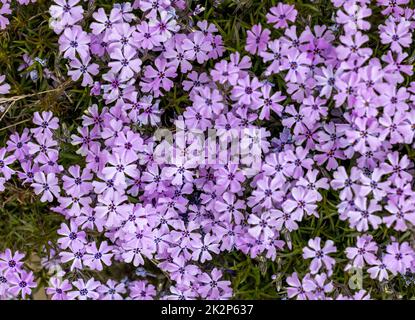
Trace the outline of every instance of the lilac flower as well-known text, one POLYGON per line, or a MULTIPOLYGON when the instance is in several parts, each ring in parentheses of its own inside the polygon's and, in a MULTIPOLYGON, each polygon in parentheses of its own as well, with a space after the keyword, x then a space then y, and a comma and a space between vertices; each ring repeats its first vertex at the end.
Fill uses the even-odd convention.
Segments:
POLYGON ((413 250, 407 242, 404 242, 400 244, 397 242, 393 242, 386 247, 386 253, 383 260, 388 270, 392 272, 395 276, 398 273, 404 274, 407 268, 409 268, 414 258, 413 254, 413 250))
POLYGON ((126 155, 122 156, 116 152, 115 154, 111 154, 108 158, 108 162, 109 166, 105 167, 102 172, 107 179, 112 179, 116 185, 126 185, 126 175, 131 177, 135 176, 137 165, 133 164, 134 160, 126 157, 126 155))
POLYGON ((53 201, 54 197, 59 197, 60 189, 56 175, 53 173, 49 173, 46 175, 42 172, 36 172, 34 175, 34 183, 31 184, 34 189, 34 193, 38 195, 42 193, 41 202, 49 202, 53 201))
POLYGON ((341 60, 345 60, 362 58, 366 58, 370 57, 372 53, 372 49, 368 48, 362 48, 362 45, 367 42, 368 42, 369 38, 368 36, 363 34, 359 31, 358 31, 352 35, 348 35, 340 36, 340 41, 343 43, 336 48, 337 57, 341 60))
POLYGON ((96 292, 97 288, 101 285, 99 281, 95 281, 95 280, 96 279, 92 278, 86 282, 82 279, 77 280, 72 283, 73 285, 76 289, 73 291, 68 292, 68 295, 69 299, 74 300, 76 299, 81 300, 85 300, 89 299, 92 300, 96 300, 99 298, 99 294, 100 293, 96 292))
POLYGON ((72 80, 77 81, 82 77, 81 85, 84 87, 88 86, 92 86, 94 82, 91 75, 97 75, 99 72, 99 66, 94 63, 90 64, 90 57, 85 58, 81 58, 81 60, 76 59, 72 59, 70 63, 70 67, 74 69, 68 71, 68 75, 72 77, 72 80))
POLYGON ((10 92, 10 88, 11 88, 9 84, 5 83, 5 77, 6 79, 5 75, 0 75, 0 94, 6 94, 10 92))
POLYGON ((208 116, 211 116, 212 112, 217 115, 221 113, 224 108, 223 98, 219 91, 215 89, 211 89, 207 87, 206 87, 195 90, 195 93, 192 98, 193 102, 193 106, 198 107, 204 111, 208 116))
POLYGON ((115 48, 113 52, 112 52, 110 56, 113 61, 109 62, 108 66, 111 67, 111 71, 115 73, 120 75, 120 80, 128 80, 132 78, 134 74, 139 72, 141 70, 141 66, 142 62, 136 55, 136 51, 130 47, 125 47, 124 52, 119 48, 115 48))
POLYGON ((385 26, 382 25, 379 27, 380 31, 380 37, 382 44, 391 44, 391 50, 399 53, 402 52, 402 47, 409 47, 412 42, 412 35, 409 30, 410 24, 409 22, 404 20, 399 22, 398 24, 391 20, 387 20, 385 26))
POLYGON ((301 220, 305 212, 309 215, 314 214, 314 215, 318 214, 315 211, 317 207, 316 202, 316 198, 314 194, 301 187, 295 187, 291 192, 293 199, 287 199, 282 205, 284 212, 292 213, 292 214, 296 220, 301 220))
POLYGON ((226 192, 222 195, 223 201, 218 199, 215 204, 215 209, 218 211, 220 220, 225 221, 229 223, 234 220, 236 224, 240 224, 244 217, 241 211, 246 207, 242 200, 236 198, 234 194, 229 192, 226 192))
POLYGON ((324 265, 330 274, 336 261, 331 257, 327 255, 331 253, 337 252, 336 248, 333 241, 327 240, 323 248, 321 246, 321 237, 317 237, 308 241, 308 247, 303 247, 303 258, 306 259, 313 258, 310 265, 310 270, 312 274, 317 274, 324 264, 324 265))
POLYGON ((373 213, 378 212, 382 209, 376 200, 372 199, 368 206, 368 201, 366 197, 358 197, 354 199, 355 209, 347 213, 351 226, 360 232, 369 230, 369 223, 373 229, 377 229, 380 224, 382 223, 382 219, 378 216, 373 213))
POLYGON ((308 299, 311 300, 324 300, 326 297, 326 293, 329 293, 334 289, 333 285, 331 281, 326 283, 328 279, 327 275, 323 273, 324 274, 318 274, 313 278, 309 278, 304 280, 304 284, 303 287, 307 294, 306 294, 308 299))
POLYGON ((270 52, 268 50, 264 50, 260 52, 260 56, 262 57, 264 62, 268 62, 271 61, 271 65, 268 66, 265 74, 268 76, 273 74, 278 73, 282 70, 281 68, 283 61, 283 57, 287 49, 287 45, 286 45, 279 40, 277 39, 278 40, 269 41, 267 44, 268 48, 270 52))
MULTIPOLYGON (((156 290, 154 286, 153 285, 141 280, 142 281, 135 281, 131 283, 129 288, 130 292, 130 297, 134 300, 153 300, 156 294, 156 290)), ((141 3, 144 1, 140 2, 141 3)))
POLYGON ((253 191, 251 196, 248 199, 248 205, 251 207, 255 207, 257 204, 264 208, 269 209, 273 208, 275 205, 283 199, 284 193, 281 189, 282 181, 275 178, 271 180, 269 177, 265 177, 257 182, 257 189, 253 191))
POLYGON ((204 273, 198 276, 198 280, 201 284, 198 291, 202 298, 206 299, 220 299, 227 298, 231 296, 232 290, 230 286, 231 282, 229 281, 219 280, 222 276, 222 272, 216 268, 214 268, 211 273, 211 275, 204 273))
POLYGON ((279 102, 284 101, 286 97, 282 95, 280 91, 273 93, 275 94, 271 94, 271 86, 266 84, 261 88, 261 90, 263 99, 261 99, 260 105, 261 111, 259 117, 260 121, 264 119, 269 120, 270 116, 270 110, 272 110, 279 115, 283 114, 282 113, 283 107, 279 102))
POLYGON ((185 52, 183 48, 178 43, 177 45, 177 41, 171 41, 168 46, 167 44, 166 50, 163 54, 165 58, 169 60, 169 64, 175 66, 177 69, 180 65, 180 70, 182 73, 186 73, 191 70, 192 70, 193 66, 192 65, 185 56, 185 52))
POLYGON ((80 26, 74 26, 71 28, 66 28, 63 33, 59 39, 60 51, 64 53, 64 58, 76 59, 76 53, 78 53, 82 60, 85 61, 89 58, 89 45, 91 41, 90 38, 86 32, 84 32, 80 26))
POLYGON ((59 253, 60 258, 61 262, 66 263, 72 261, 72 263, 70 269, 72 271, 76 269, 82 269, 83 267, 83 257, 85 253, 85 249, 83 248, 72 250, 74 249, 68 248, 71 250, 69 251, 63 251, 59 253))
POLYGON ((44 135, 48 136, 52 136, 54 130, 58 129, 59 127, 59 121, 57 117, 53 117, 53 113, 51 112, 43 111, 42 113, 36 112, 34 113, 33 122, 33 123, 39 127, 31 129, 31 131, 35 136, 44 135))
POLYGON ((274 236, 273 227, 277 225, 276 221, 273 216, 271 211, 265 211, 259 216, 255 214, 250 214, 248 220, 250 227, 248 231, 250 235, 257 239, 267 238, 271 238, 274 236))
POLYGON ((271 12, 266 15, 267 21, 267 23, 272 24, 274 24, 274 28, 287 28, 288 26, 287 20, 288 21, 295 22, 297 14, 297 10, 295 10, 294 5, 284 4, 280 2, 276 7, 271 7, 269 11, 271 12))
POLYGON ((369 273, 371 278, 374 279, 378 279, 379 281, 388 280, 389 278, 388 272, 386 266, 383 261, 378 260, 378 261, 373 262, 374 266, 370 268, 368 268, 368 273, 369 273))
POLYGON ((384 174, 382 170, 377 168, 376 167, 370 177, 365 176, 362 172, 361 177, 361 181, 363 185, 359 187, 359 193, 361 196, 365 196, 369 194, 370 193, 372 193, 375 199, 379 200, 386 195, 386 189, 387 187, 390 183, 390 181, 380 182, 381 178, 384 174))
POLYGON ((370 265, 374 264, 377 260, 376 255, 378 248, 377 244, 373 240, 372 236, 358 236, 357 238, 356 247, 349 247, 345 250, 347 258, 353 261, 353 266, 358 268, 362 268, 366 263, 370 265))
POLYGON ((149 27, 154 27, 158 33, 161 41, 165 41, 171 38, 173 34, 177 32, 180 28, 173 16, 166 11, 162 10, 164 11, 160 11, 160 16, 159 18, 151 19, 149 23, 149 27))
POLYGON ((58 21, 63 25, 75 25, 78 21, 82 20, 84 11, 81 5, 77 5, 80 0, 53 0, 57 4, 50 7, 49 11, 52 17, 58 21))
POLYGON ((141 82, 140 85, 144 92, 148 92, 153 91, 156 98, 161 95, 160 88, 169 91, 173 86, 173 82, 170 78, 175 78, 177 75, 173 66, 168 64, 166 60, 158 58, 155 61, 155 67, 158 69, 155 69, 151 66, 147 66, 144 73, 145 77, 145 82, 141 82))
POLYGON ((58 243, 62 249, 66 249, 69 247, 74 250, 82 249, 86 243, 86 233, 83 231, 78 231, 78 227, 76 223, 72 219, 70 223, 70 229, 67 224, 63 223, 61 224, 61 228, 56 232, 63 237, 58 239, 58 243))
POLYGON ((14 170, 9 167, 10 165, 14 163, 16 159, 14 155, 12 155, 6 156, 6 148, 0 148, 0 172, 4 177, 8 181, 15 172, 14 170))
POLYGON ((158 30, 154 27, 149 26, 149 24, 145 21, 141 22, 137 27, 137 31, 134 36, 134 40, 138 43, 140 43, 141 48, 150 50, 160 45, 160 42, 162 38, 158 33, 158 30))
POLYGON ((23 266, 23 262, 21 261, 25 256, 25 255, 17 251, 13 253, 10 249, 6 249, 5 252, 0 254, 0 271, 4 271, 6 275, 10 273, 16 273, 16 271, 20 271, 22 266, 23 266))
POLYGON ((108 246, 107 242, 103 241, 100 245, 98 250, 95 241, 86 246, 86 253, 84 257, 84 261, 85 265, 89 266, 93 270, 103 271, 103 264, 110 266, 111 264, 111 259, 113 255, 112 250, 112 246, 108 246))
POLYGON ((308 276, 304 277, 302 281, 298 278, 298 275, 295 271, 294 273, 286 278, 286 281, 289 286, 287 289, 288 298, 292 298, 296 297, 297 300, 307 300, 307 297, 306 292, 304 288, 304 282, 310 278, 308 276))
POLYGON ((372 14, 372 10, 365 6, 360 6, 352 3, 349 5, 343 6, 344 11, 338 9, 337 13, 336 22, 340 24, 344 25, 345 31, 355 32, 358 30, 368 30, 370 27, 370 23, 364 20, 364 19, 372 14))
POLYGON ((93 176, 89 170, 85 169, 81 172, 80 166, 76 165, 68 168, 68 173, 69 171, 70 176, 66 176, 66 175, 62 177, 64 190, 67 194, 77 196, 88 193, 92 190, 92 186, 91 182, 90 182, 93 176))
POLYGON ((67 300, 68 298, 67 292, 71 290, 72 289, 72 285, 66 279, 62 281, 58 277, 54 277, 50 279, 50 287, 46 287, 46 294, 50 296, 52 300, 67 300))
POLYGON ((10 282, 10 287, 7 291, 17 297, 20 293, 23 299, 25 299, 27 295, 30 295, 33 288, 37 287, 37 285, 35 281, 34 280, 33 272, 29 272, 29 273, 23 270, 19 273, 13 273, 9 274, 8 278, 9 284, 10 282))
POLYGON ((272 215, 275 220, 275 228, 279 231, 283 230, 283 228, 287 229, 290 233, 291 232, 298 229, 298 224, 296 222, 301 221, 301 217, 297 216, 295 213, 277 210, 271 210, 272 215))
POLYGON ((93 13, 93 17, 97 21, 92 23, 91 24, 92 33, 96 35, 106 32, 112 29, 115 24, 121 23, 122 15, 120 15, 120 9, 116 8, 112 9, 109 18, 106 14, 103 8, 99 8, 98 11, 93 13))
POLYGON ((294 178, 297 179, 304 174, 304 168, 310 170, 313 163, 312 159, 307 158, 308 152, 307 150, 301 147, 296 147, 295 152, 291 150, 288 151, 285 156, 285 160, 287 163, 285 168, 286 172, 294 178))
POLYGON ((185 58, 191 60, 196 60, 200 64, 208 60, 208 54, 212 49, 211 43, 205 37, 202 32, 197 31, 192 33, 189 38, 184 39, 182 43, 182 47, 185 51, 185 58))
POLYGON ((305 79, 306 75, 309 71, 309 67, 310 61, 307 56, 306 52, 301 52, 296 49, 292 49, 287 51, 286 55, 287 57, 283 62, 281 68, 283 70, 289 70, 284 80, 291 82, 299 82, 305 79))
POLYGON ((391 215, 385 216, 383 217, 383 221, 389 229, 393 225, 395 230, 400 231, 406 231, 408 228, 408 222, 414 226, 415 224, 415 211, 413 210, 415 203, 411 198, 407 199, 401 197, 398 201, 389 201, 385 208, 391 215))
POLYGON ((196 279, 196 277, 199 273, 199 268, 196 266, 185 262, 184 259, 176 259, 176 261, 166 264, 168 265, 164 268, 171 273, 172 280, 173 280, 184 285, 190 285, 190 283, 196 279))
POLYGON ((202 263, 206 261, 207 260, 211 260, 212 256, 210 252, 213 252, 217 254, 220 252, 218 243, 216 237, 212 236, 209 233, 204 236, 202 242, 201 240, 195 241, 195 240, 191 242, 191 247, 192 245, 193 251, 192 256, 193 260, 199 261, 202 263))
POLYGON ((299 181, 297 182, 297 186, 301 186, 304 187, 316 196, 317 201, 321 201, 322 200, 322 196, 321 195, 318 191, 318 189, 329 189, 328 179, 326 178, 322 178, 318 180, 317 179, 318 174, 318 170, 309 170, 306 175, 305 177, 300 177, 299 181))
POLYGON ((244 77, 246 78, 239 79, 237 85, 233 87, 232 94, 233 100, 237 100, 239 104, 254 105, 258 105, 260 102, 261 93, 258 90, 261 85, 258 79, 255 77, 251 80, 249 76, 244 77))
POLYGON ((404 9, 399 5, 404 5, 408 3, 410 1, 406 0, 377 0, 378 5, 386 7, 386 8, 382 10, 382 15, 387 15, 392 14, 397 17, 401 16, 404 12, 404 9))
POLYGON ((123 300, 123 296, 127 291, 124 283, 118 283, 115 281, 111 279, 110 279, 105 283, 107 284, 102 284, 97 290, 100 294, 101 295, 101 299, 106 300, 123 300))
POLYGON ((237 165, 231 164, 226 167, 221 167, 216 171, 215 175, 217 178, 218 185, 220 190, 225 190, 229 189, 233 193, 241 191, 241 183, 245 181, 245 177, 243 173, 239 171, 237 165))
POLYGON ((257 24, 252 27, 252 29, 247 31, 247 42, 245 48, 245 50, 254 55, 257 53, 259 54, 264 51, 267 47, 268 41, 270 40, 270 36, 271 32, 267 29, 262 30, 262 28, 261 24, 257 24))

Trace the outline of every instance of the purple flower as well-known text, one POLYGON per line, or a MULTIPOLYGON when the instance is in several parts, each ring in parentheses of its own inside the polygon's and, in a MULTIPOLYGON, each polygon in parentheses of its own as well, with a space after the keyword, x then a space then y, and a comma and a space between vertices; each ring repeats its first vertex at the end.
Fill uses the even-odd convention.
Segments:
POLYGON ((158 30, 154 27, 148 26, 150 25, 146 22, 144 21, 140 23, 142 24, 137 25, 137 31, 134 36, 134 40, 138 43, 140 43, 140 47, 144 49, 148 49, 150 50, 160 45, 160 40, 161 42, 162 38, 159 34, 158 30))
POLYGON ((294 273, 286 278, 286 281, 289 286, 287 289, 288 298, 292 298, 296 297, 297 300, 308 300, 307 295, 304 286, 305 281, 309 279, 309 275, 306 275, 301 282, 296 272, 294 272, 294 273))
POLYGON ((46 294, 50 296, 52 300, 68 300, 68 297, 67 292, 71 290, 72 289, 72 285, 70 284, 68 280, 61 280, 57 277, 52 277, 54 278, 51 278, 49 283, 50 285, 51 286, 46 288, 46 294))
POLYGON ((147 283, 147 281, 134 281, 134 282, 130 284, 129 288, 130 292, 130 297, 134 300, 153 300, 156 295, 156 291, 155 287, 151 284, 147 283))
POLYGON ((200 240, 193 240, 191 243, 191 247, 192 245, 193 252, 192 256, 193 260, 199 261, 202 263, 206 261, 207 260, 211 260, 212 256, 210 252, 213 252, 217 254, 220 252, 219 247, 218 239, 208 233, 204 236, 202 241, 200 240))
POLYGON ((344 11, 338 9, 337 13, 336 22, 340 24, 344 25, 344 30, 347 32, 355 32, 358 30, 368 30, 370 27, 370 23, 364 20, 364 19, 372 14, 372 10, 365 6, 360 6, 353 3, 343 6, 344 11))
POLYGON ((262 30, 262 28, 261 24, 257 24, 252 27, 252 29, 247 31, 247 38, 246 43, 245 50, 254 55, 258 53, 259 54, 264 51, 266 50, 268 42, 270 39, 270 34, 271 34, 270 30, 266 29, 262 30))
POLYGON ((303 217, 304 213, 306 213, 309 215, 317 215, 316 210, 317 207, 316 202, 316 198, 314 194, 301 187, 293 188, 291 192, 293 199, 287 199, 282 205, 284 212, 292 213, 293 217, 297 220, 301 221, 303 217))
POLYGON ((361 268, 366 264, 373 265, 377 260, 376 255, 378 248, 377 244, 373 240, 372 236, 358 236, 357 238, 356 247, 349 247, 345 250, 347 258, 352 261, 353 266, 357 268, 361 268))
POLYGON ((5 83, 5 77, 6 79, 5 75, 0 75, 0 94, 6 94, 10 92, 10 88, 11 88, 9 84, 5 83))
POLYGON ((33 272, 27 272, 23 270, 19 273, 15 272, 16 273, 10 273, 7 278, 10 284, 10 289, 9 287, 8 292, 17 297, 17 295, 21 294, 22 299, 25 299, 27 295, 30 295, 33 288, 36 288, 37 286, 36 282, 34 280, 33 272))
POLYGON ((22 265, 23 267, 23 262, 21 261, 25 256, 25 255, 17 251, 13 253, 10 249, 6 249, 5 252, 0 254, 0 271, 4 271, 6 275, 9 273, 15 273, 21 270, 22 265))
POLYGON ((326 293, 330 293, 334 288, 332 282, 325 282, 329 279, 327 275, 323 273, 324 274, 319 274, 315 275, 315 278, 309 278, 304 280, 304 286, 303 284, 304 289, 306 292, 307 298, 310 300, 325 300, 326 298, 326 293))
POLYGON ((297 15, 297 11, 293 5, 278 3, 279 4, 275 7, 271 7, 270 9, 270 13, 266 14, 267 22, 267 23, 272 24, 274 24, 274 28, 278 29, 279 28, 286 28, 288 27, 288 23, 287 21, 295 22, 297 15))
POLYGON ((145 77, 145 82, 141 82, 140 85, 144 92, 154 92, 155 97, 161 96, 160 87, 167 91, 169 91, 173 86, 173 81, 169 78, 175 78, 177 75, 173 66, 167 63, 167 60, 158 58, 155 61, 155 67, 158 69, 155 69, 151 66, 147 66, 144 73, 145 77))
POLYGON ((204 36, 202 32, 197 31, 190 34, 188 38, 184 39, 181 45, 184 51, 185 58, 189 60, 196 60, 200 64, 208 60, 208 53, 213 49, 209 40, 204 36))
POLYGON ((350 222, 350 226, 354 228, 360 232, 364 232, 369 230, 369 223, 373 229, 377 229, 380 224, 382 223, 382 219, 378 216, 373 213, 380 212, 382 208, 376 200, 372 199, 368 206, 368 199, 365 197, 356 197, 354 200, 354 210, 349 211, 347 214, 350 222))
POLYGON ((59 128, 59 121, 57 117, 53 117, 53 113, 51 112, 43 111, 42 113, 36 112, 34 114, 33 119, 33 123, 38 126, 37 127, 32 129, 31 130, 35 137, 38 137, 39 135, 43 135, 51 137, 53 133, 53 131, 59 128))
POLYGON ((8 181, 15 172, 14 170, 9 167, 9 165, 13 164, 16 160, 15 156, 13 155, 6 156, 6 152, 7 152, 6 148, 0 148, 0 172, 4 177, 8 181))
POLYGON ((207 299, 223 299, 231 297, 232 291, 231 286, 230 288, 231 283, 230 281, 218 280, 222 278, 222 272, 216 268, 214 268, 209 276, 207 273, 203 273, 197 277, 200 284, 198 291, 202 298, 207 299))
POLYGON ((90 64, 91 58, 89 57, 79 59, 74 58, 70 61, 70 67, 74 69, 68 71, 68 75, 72 77, 72 80, 77 81, 82 77, 81 85, 84 87, 88 86, 92 86, 94 82, 91 75, 97 75, 99 72, 99 66, 95 63, 90 64))
POLYGON ((410 25, 410 22, 404 20, 399 22, 398 24, 391 20, 387 20, 386 25, 382 25, 379 27, 380 31, 380 37, 382 44, 391 44, 391 50, 399 53, 402 52, 402 47, 409 47, 412 42, 412 35, 409 29, 410 25))
POLYGON ((53 0, 57 4, 51 6, 49 10, 50 14, 51 14, 52 18, 56 19, 62 26, 67 25, 74 25, 79 21, 83 19, 83 13, 84 11, 81 5, 77 5, 81 0, 53 0))
POLYGON ((311 274, 315 274, 319 272, 323 265, 323 263, 329 273, 331 273, 334 265, 336 261, 331 257, 327 255, 331 253, 337 252, 336 248, 333 241, 327 240, 323 248, 321 246, 321 237, 317 237, 308 241, 308 247, 303 247, 303 258, 305 259, 314 258, 311 262, 310 267, 311 274))
POLYGON ((413 210, 415 203, 411 198, 406 199, 402 197, 397 201, 389 201, 385 208, 391 215, 385 216, 383 217, 383 221, 389 229, 393 225, 395 230, 400 231, 406 231, 409 225, 415 225, 415 211, 413 210))
POLYGON ((103 241, 100 245, 98 250, 95 241, 86 246, 86 253, 84 257, 84 264, 93 270, 103 271, 103 264, 107 266, 111 266, 111 259, 113 255, 112 250, 112 246, 108 246, 107 242, 103 241))
POLYGON ((137 57, 136 58, 137 53, 134 49, 130 47, 126 47, 123 52, 120 48, 115 48, 113 52, 112 51, 110 55, 112 60, 108 65, 113 73, 120 75, 120 80, 129 80, 135 76, 133 75, 141 70, 142 61, 137 57))
POLYGON ((31 184, 34 189, 34 193, 38 195, 42 193, 41 202, 49 202, 53 201, 54 197, 59 197, 60 192, 60 188, 58 184, 58 179, 54 173, 49 173, 46 175, 42 172, 36 172, 34 175, 34 183, 31 184))
POLYGON ((301 52, 296 49, 291 49, 286 52, 286 59, 284 59, 281 66, 281 70, 288 70, 285 80, 289 82, 299 82, 306 79, 306 75, 309 71, 309 67, 310 61, 307 56, 306 52, 301 52))
POLYGON ((393 242, 386 247, 386 253, 383 260, 388 270, 392 272, 395 276, 398 273, 404 274, 411 265, 414 259, 414 252, 408 242, 404 242, 400 244, 397 242, 393 242))
POLYGON ((78 227, 76 223, 72 219, 70 222, 70 229, 67 224, 63 223, 61 224, 61 228, 56 232, 63 237, 58 239, 58 243, 62 249, 66 249, 69 247, 74 250, 78 250, 83 248, 86 243, 86 233, 83 231, 78 231, 78 227))
POLYGON ((91 41, 89 35, 79 26, 74 26, 71 28, 66 28, 62 34, 59 39, 59 46, 60 44, 59 50, 64 53, 64 57, 71 59, 76 59, 77 52, 84 62, 89 56, 89 45, 91 41))
POLYGON ((232 92, 232 98, 240 104, 253 105, 259 105, 260 101, 261 93, 257 90, 260 88, 261 84, 257 78, 255 77, 251 80, 249 76, 244 77, 246 78, 240 78, 237 85, 233 87, 232 92))
POLYGON ((73 285, 76 289, 73 291, 68 292, 68 297, 71 301, 76 299, 81 300, 97 300, 99 297, 99 293, 95 290, 102 284, 98 281, 94 281, 96 279, 92 278, 86 282, 82 279, 77 280, 72 283, 73 285))
POLYGON ((107 284, 102 284, 97 290, 100 294, 101 295, 100 299, 105 300, 124 300, 123 296, 127 291, 123 282, 119 283, 111 279, 110 279, 105 283, 107 284))

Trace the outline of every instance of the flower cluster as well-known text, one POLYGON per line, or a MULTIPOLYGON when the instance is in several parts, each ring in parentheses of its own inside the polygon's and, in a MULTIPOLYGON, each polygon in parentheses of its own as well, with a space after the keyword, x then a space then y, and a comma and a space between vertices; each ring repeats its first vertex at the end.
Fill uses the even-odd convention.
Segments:
POLYGON ((24 298, 30 295, 32 291, 32 289, 37 287, 37 285, 32 271, 29 272, 25 269, 23 260, 25 255, 17 251, 13 253, 10 249, 6 249, 5 252, 0 253, 0 299, 10 299, 20 297, 24 298))
MULTIPOLYGON (((249 257, 276 260, 281 250, 293 250, 290 234, 329 218, 320 208, 334 201, 334 214, 350 232, 353 243, 336 243, 326 235, 317 234, 297 253, 308 269, 284 275, 288 297, 300 299, 370 299, 369 288, 360 288, 351 294, 334 288, 333 273, 360 269, 379 282, 415 271, 415 257, 413 231, 415 224, 415 194, 413 184, 413 163, 405 147, 414 147, 415 119, 415 83, 407 80, 414 73, 407 53, 415 27, 414 10, 407 7, 408 1, 377 1, 385 20, 378 27, 370 24, 372 11, 367 0, 353 1, 332 0, 336 12, 331 26, 317 25, 300 28, 295 25, 298 13, 293 5, 279 3, 266 14, 266 25, 257 22, 246 34, 245 52, 227 52, 217 26, 201 19, 189 29, 182 25, 191 13, 183 0, 144 0, 114 5, 110 12, 98 7, 90 20, 84 19, 84 9, 79 0, 56 0, 50 8, 53 29, 59 37, 59 50, 68 63, 68 76, 91 92, 98 102, 88 107, 70 141, 85 162, 64 167, 60 164, 60 122, 50 111, 36 112, 33 118, 34 127, 11 134, 6 146, 0 149, 0 190, 7 188, 7 181, 16 174, 24 185, 31 186, 41 201, 53 203, 52 210, 66 218, 59 229, 58 250, 43 260, 45 268, 62 264, 62 274, 53 278, 46 292, 54 299, 151 299, 224 299, 232 297, 231 281, 225 280, 226 269, 215 264, 215 257, 231 252, 241 252, 249 257), (146 280, 98 282, 93 278, 70 281, 72 274, 88 270, 99 272, 115 264, 126 263, 141 268, 152 262, 173 282, 166 292, 160 292, 146 280), (169 146, 175 161, 160 161, 159 150, 166 145, 153 133, 163 125, 161 119, 168 96, 178 91, 183 95, 183 112, 175 117, 176 131, 184 136, 169 146), (218 157, 219 143, 203 136, 213 128, 221 138, 242 139, 240 160, 222 163, 218 157), (193 149, 198 142, 206 152, 214 152, 214 161, 199 163, 193 149), (385 52, 378 58, 367 34, 376 30, 385 52), (261 153, 261 166, 254 169, 253 152, 261 153), (245 140, 240 135, 242 130, 260 133, 245 140), (263 74, 254 74, 253 61, 261 63, 263 74), (328 201, 328 191, 337 195, 328 201), (407 230, 409 237, 400 237, 407 230)), ((19 271, 22 280, 32 284, 30 276, 19 271)), ((0 93, 7 93, 10 86, 1 84, 0 93)), ((7 291, 16 296, 19 292, 12 288, 7 291)), ((22 298, 31 291, 21 291, 22 298)))

